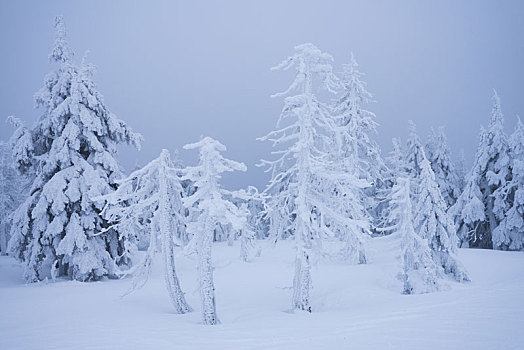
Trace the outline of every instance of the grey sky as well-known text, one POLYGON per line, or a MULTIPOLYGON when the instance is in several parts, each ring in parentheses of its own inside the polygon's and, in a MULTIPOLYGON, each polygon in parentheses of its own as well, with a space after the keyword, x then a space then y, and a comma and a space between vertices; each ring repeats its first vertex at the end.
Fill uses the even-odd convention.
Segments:
MULTIPOLYGON (((311 42, 334 56, 337 72, 353 50, 377 103, 369 106, 381 124, 377 138, 385 154, 389 151, 392 137, 406 137, 408 118, 416 122, 424 139, 431 126, 446 125, 449 142, 456 157, 463 148, 470 164, 476 148, 479 125, 488 123, 491 107, 492 88, 496 88, 501 98, 508 133, 512 131, 517 113, 524 115, 524 1, 261 1, 83 1, 1 1, 0 7, 0 116, 16 115, 32 123, 41 112, 33 109, 33 94, 40 88, 45 74, 53 68, 47 58, 53 42, 53 17, 58 14, 64 15, 68 31, 68 39, 79 61, 85 50, 90 50, 89 60, 98 67, 95 80, 109 107, 118 116, 144 135, 145 141, 141 153, 127 148, 121 151, 121 163, 128 169, 156 157, 162 148, 181 149, 183 144, 197 140, 200 135, 210 135, 228 146, 227 157, 245 162, 249 173, 225 177, 226 186, 237 187, 253 184, 263 188, 268 177, 255 165, 260 158, 269 157, 271 146, 254 140, 274 128, 283 100, 268 98, 273 93, 285 89, 292 79, 289 72, 270 72, 269 68, 291 54, 295 44, 311 42)), ((187 164, 196 163, 196 154, 181 150, 181 156, 187 164)), ((0 139, 8 138, 12 130, 6 123, 0 125, 0 139)))

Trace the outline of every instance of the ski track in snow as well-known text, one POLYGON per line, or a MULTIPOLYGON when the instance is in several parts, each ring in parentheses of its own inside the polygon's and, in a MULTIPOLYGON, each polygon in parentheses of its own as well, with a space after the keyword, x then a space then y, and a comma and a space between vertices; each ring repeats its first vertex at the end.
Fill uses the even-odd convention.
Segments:
POLYGON ((174 314, 164 283, 160 256, 157 256, 151 277, 145 287, 124 298, 119 298, 130 286, 130 279, 86 283, 64 281, 26 285, 21 276, 21 269, 10 257, 0 257, 0 299, 3 303, 0 318, 0 349, 292 349, 524 349, 524 333, 521 328, 524 312, 524 256, 523 252, 504 252, 487 250, 461 249, 459 255, 470 274, 472 283, 462 284, 449 280, 447 290, 429 294, 405 296, 400 294, 402 286, 395 276, 398 271, 399 238, 391 236, 372 239, 370 249, 373 254, 370 265, 345 265, 320 259, 312 270, 313 283, 312 298, 313 313, 291 312, 291 290, 293 271, 293 243, 284 241, 273 247, 264 241, 262 255, 249 264, 239 259, 239 241, 232 248, 225 243, 214 244, 215 281, 218 315, 222 325, 206 326, 200 323, 199 296, 196 284, 196 259, 178 255, 177 271, 188 301, 195 311, 184 315, 174 314))

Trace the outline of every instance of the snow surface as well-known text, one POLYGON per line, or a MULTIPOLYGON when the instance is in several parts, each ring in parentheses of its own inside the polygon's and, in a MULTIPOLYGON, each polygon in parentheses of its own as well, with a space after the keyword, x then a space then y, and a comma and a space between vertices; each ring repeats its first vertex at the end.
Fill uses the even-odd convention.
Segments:
POLYGON ((472 283, 460 284, 448 279, 449 288, 445 291, 416 295, 401 295, 402 285, 395 277, 398 271, 399 239, 394 236, 373 239, 370 244, 371 263, 367 265, 343 265, 323 259, 312 267, 313 288, 311 295, 312 312, 290 312, 294 256, 292 241, 282 241, 274 248, 262 241, 262 256, 249 263, 240 261, 238 241, 232 248, 225 243, 215 244, 213 253, 217 308, 222 324, 213 326, 201 325, 195 261, 178 253, 177 270, 188 301, 196 311, 188 314, 175 315, 164 285, 161 256, 157 256, 150 280, 143 288, 122 299, 120 295, 130 287, 131 278, 85 283, 74 281, 44 282, 26 285, 22 277, 22 269, 12 258, 0 256, 0 349, 328 349, 524 349, 522 322, 524 311, 524 253, 469 249, 459 249, 459 256, 470 273, 472 283))

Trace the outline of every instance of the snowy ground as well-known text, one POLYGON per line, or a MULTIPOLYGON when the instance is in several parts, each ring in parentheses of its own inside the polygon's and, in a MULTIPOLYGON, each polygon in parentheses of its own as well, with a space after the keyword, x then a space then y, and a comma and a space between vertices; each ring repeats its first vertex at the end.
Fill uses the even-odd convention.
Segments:
POLYGON ((398 293, 401 287, 394 277, 397 267, 398 243, 394 237, 372 239, 373 262, 369 265, 349 266, 321 260, 313 270, 314 288, 312 295, 313 314, 290 312, 292 268, 292 242, 284 242, 273 248, 264 245, 261 257, 251 263, 243 263, 238 258, 238 246, 229 247, 225 244, 216 244, 214 250, 217 308, 222 324, 217 326, 201 325, 193 261, 186 257, 179 257, 178 270, 188 301, 196 311, 185 315, 174 315, 164 285, 161 265, 157 264, 150 280, 144 288, 122 299, 120 295, 130 286, 130 279, 89 283, 66 281, 25 285, 21 279, 21 269, 9 258, 0 256, 0 349, 302 349, 524 349, 524 335, 522 324, 524 317, 524 253, 481 250, 461 250, 460 255, 472 278, 472 283, 461 285, 450 281, 447 291, 423 295, 405 296, 398 293))

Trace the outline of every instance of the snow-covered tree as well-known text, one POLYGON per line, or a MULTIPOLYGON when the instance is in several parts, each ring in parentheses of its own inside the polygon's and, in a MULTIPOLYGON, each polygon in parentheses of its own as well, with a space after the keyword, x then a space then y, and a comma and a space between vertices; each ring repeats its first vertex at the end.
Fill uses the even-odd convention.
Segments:
POLYGON ((389 171, 389 176, 388 180, 392 183, 395 183, 398 177, 406 177, 407 175, 406 152, 403 146, 400 138, 392 138, 393 149, 389 155, 386 159, 389 171))
POLYGON ((432 129, 430 135, 426 148, 427 157, 430 163, 440 190, 448 208, 453 205, 460 194, 460 181, 456 170, 452 160, 451 159, 450 150, 447 144, 446 136, 443 127, 441 127, 436 130, 432 129))
POLYGON ((193 181, 196 191, 191 195, 182 199, 185 208, 189 209, 192 221, 187 224, 187 231, 193 236, 186 249, 198 255, 199 286, 202 304, 202 315, 203 323, 211 325, 219 323, 216 311, 213 277, 213 270, 211 250, 212 249, 213 233, 219 224, 224 227, 230 225, 233 231, 239 231, 246 228, 246 223, 249 213, 248 209, 239 208, 228 199, 236 194, 221 187, 219 182, 223 172, 240 171, 246 171, 246 166, 242 163, 230 160, 223 157, 220 152, 226 151, 226 147, 219 142, 209 137, 205 137, 196 143, 184 145, 184 149, 199 149, 199 164, 194 167, 186 167, 183 171, 182 179, 193 181))
MULTIPOLYGON (((365 109, 364 106, 372 102, 372 96, 366 89, 366 83, 361 80, 362 74, 358 69, 358 65, 352 53, 349 64, 343 64, 343 70, 340 76, 341 88, 341 95, 333 107, 333 114, 337 125, 336 140, 337 145, 336 160, 345 171, 354 174, 359 178, 367 181, 370 185, 360 191, 360 201, 363 206, 368 217, 364 220, 378 222, 380 209, 377 194, 384 185, 385 165, 380 154, 380 148, 373 138, 377 133, 377 124, 375 120, 375 114, 365 109)), ((356 217, 355 208, 352 212, 347 213, 352 217, 356 217)), ((348 201, 353 199, 347 198, 348 201)))
POLYGON ((488 129, 481 129, 480 140, 473 167, 469 175, 463 192, 450 210, 455 219, 458 235, 462 246, 486 248, 493 248, 492 234, 504 218, 504 214, 508 209, 508 204, 503 198, 503 191, 498 190, 505 185, 507 181, 511 180, 511 170, 508 139, 503 129, 504 120, 498 95, 494 91, 493 106, 490 123, 488 129))
POLYGON ((235 204, 244 212, 248 213, 244 228, 241 229, 239 239, 241 244, 240 256, 243 261, 247 262, 251 260, 254 256, 258 254, 256 241, 257 239, 257 235, 259 235, 263 238, 265 237, 264 228, 261 216, 261 212, 263 208, 260 195, 257 189, 251 185, 245 190, 240 190, 235 193, 236 198, 234 200, 235 204))
POLYGON ((353 54, 351 54, 350 63, 343 65, 343 70, 340 76, 340 80, 342 88, 341 96, 336 102, 333 111, 337 126, 337 141, 342 162, 346 163, 346 169, 353 171, 357 171, 359 176, 366 179, 370 182, 374 182, 381 177, 384 166, 383 161, 380 155, 380 149, 373 137, 377 132, 376 128, 378 124, 375 121, 376 115, 363 107, 372 102, 372 96, 366 89, 366 83, 361 80, 362 74, 358 69, 358 64, 354 58, 353 54))
POLYGON ((422 238, 427 240, 435 263, 443 268, 445 273, 451 275, 458 281, 468 281, 469 278, 466 271, 456 256, 457 246, 457 238, 454 224, 451 217, 447 212, 448 207, 441 193, 429 161, 425 158, 424 151, 422 155, 424 158, 421 163, 421 170, 418 186, 420 190, 417 199, 413 224, 415 231, 422 238))
POLYGON ((12 216, 19 204, 24 200, 24 196, 27 195, 27 182, 23 176, 17 174, 11 155, 11 148, 9 144, 2 141, 0 141, 0 254, 5 255, 7 254, 7 246, 10 236, 10 231, 12 216))
POLYGON ((461 149, 458 161, 457 162, 457 175, 458 181, 459 195, 461 194, 465 187, 467 174, 465 154, 464 153, 464 149, 461 149))
POLYGON ((403 284, 403 294, 407 294, 426 293, 435 291, 439 289, 439 279, 442 275, 441 268, 435 262, 427 240, 416 234, 412 222, 412 207, 410 195, 410 180, 407 178, 398 178, 392 190, 391 197, 391 201, 392 209, 390 215, 390 221, 394 223, 393 229, 395 234, 400 235, 401 247, 401 269, 399 277, 403 284))
POLYGON ((412 120, 408 121, 409 133, 406 145, 406 152, 404 160, 407 172, 409 176, 413 178, 417 178, 420 174, 421 170, 421 164, 424 157, 423 155, 424 149, 423 145, 416 131, 416 125, 412 120))
POLYGON ((503 186, 499 187, 494 194, 496 201, 503 201, 506 203, 496 203, 496 206, 508 208, 505 212, 500 224, 495 229, 492 234, 493 248, 505 250, 524 250, 524 127, 519 117, 516 128, 509 141, 509 154, 511 165, 511 180, 506 182, 503 186))
POLYGON ((65 27, 61 17, 56 17, 57 36, 50 58, 59 68, 47 75, 42 88, 35 96, 37 106, 43 108, 43 113, 33 128, 22 133, 14 146, 14 158, 20 170, 34 169, 36 177, 31 187, 31 194, 19 207, 14 215, 9 249, 16 258, 25 264, 24 275, 27 281, 38 281, 48 277, 63 276, 81 281, 94 280, 115 274, 115 264, 128 264, 127 256, 121 254, 126 250, 117 230, 110 230, 100 234, 109 224, 99 216, 103 204, 91 199, 112 192, 116 187, 115 181, 121 174, 115 157, 119 143, 133 144, 138 147, 141 139, 140 135, 133 133, 127 125, 108 110, 92 79, 93 67, 84 62, 78 67, 73 61, 73 55, 65 39, 65 27))
POLYGON ((29 133, 21 119, 11 116, 6 119, 15 129, 8 143, 0 141, 0 254, 5 255, 8 253, 8 243, 11 236, 10 232, 14 213, 20 204, 24 202, 29 193, 31 184, 34 179, 33 172, 24 167, 28 159, 27 153, 20 154, 19 161, 15 163, 13 156, 13 147, 20 146, 27 150, 32 149, 29 145, 31 141, 29 133), (27 170, 22 173, 17 171, 18 166, 27 170))
POLYGON ((100 198, 107 201, 101 215, 112 224, 111 228, 127 234, 125 242, 131 245, 127 249, 132 251, 137 249, 134 245, 135 235, 135 228, 150 232, 149 247, 142 261, 126 273, 135 273, 134 288, 143 286, 147 280, 156 248, 157 239, 160 238, 162 252, 164 259, 165 279, 168 292, 176 313, 185 313, 191 310, 184 297, 175 269, 175 245, 180 243, 185 220, 181 198, 183 191, 177 171, 173 166, 169 152, 164 149, 158 157, 141 169, 135 171, 126 178, 118 181, 119 186, 117 190, 100 198))
POLYGON ((391 234, 392 232, 391 212, 392 208, 391 203, 391 193, 393 186, 397 183, 397 179, 407 177, 405 158, 405 152, 400 138, 392 138, 393 149, 385 159, 387 167, 382 188, 376 194, 376 198, 378 203, 377 208, 377 214, 375 232, 378 234, 391 234))
POLYGON ((346 216, 349 210, 360 205, 358 193, 365 185, 355 174, 345 172, 341 164, 333 159, 333 149, 325 149, 333 146, 332 139, 336 134, 337 127, 325 105, 318 100, 313 91, 313 83, 318 82, 321 87, 332 92, 338 82, 332 72, 332 56, 322 52, 312 44, 303 44, 295 47, 295 54, 272 69, 286 69, 294 68, 296 72, 294 80, 286 91, 273 95, 275 97, 297 94, 285 97, 282 111, 277 123, 277 129, 259 140, 267 140, 283 148, 272 153, 281 156, 275 161, 262 161, 262 165, 267 165, 272 175, 269 184, 264 192, 269 196, 266 202, 272 233, 290 232, 294 237, 296 248, 295 268, 292 304, 293 309, 311 311, 310 299, 311 279, 311 260, 314 247, 320 247, 324 236, 346 234, 351 244, 352 255, 365 260, 364 244, 365 234, 369 229, 369 222, 346 216), (358 198, 355 202, 344 198, 358 198))

